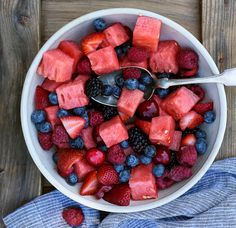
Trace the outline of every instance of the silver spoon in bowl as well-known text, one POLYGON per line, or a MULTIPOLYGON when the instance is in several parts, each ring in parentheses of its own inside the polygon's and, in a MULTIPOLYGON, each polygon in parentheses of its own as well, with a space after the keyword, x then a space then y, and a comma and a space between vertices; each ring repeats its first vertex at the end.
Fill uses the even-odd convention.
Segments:
MULTIPOLYGON (((118 77, 122 76, 122 71, 127 68, 137 68, 141 70, 143 74, 147 74, 153 78, 153 81, 151 85, 147 86, 147 88, 144 93, 144 99, 146 99, 147 100, 151 98, 156 88, 161 88, 166 89, 172 86, 184 85, 191 84, 216 83, 220 83, 225 85, 228 86, 236 86, 236 68, 227 69, 223 73, 206 77, 201 77, 182 79, 171 79, 165 78, 159 79, 149 71, 146 69, 141 67, 135 66, 130 66, 126 67, 123 67, 118 70, 108 74, 102 75, 98 77, 103 83, 104 84, 108 84, 112 86, 116 84, 115 78, 118 77)), ((117 102, 118 100, 119 99, 115 97, 111 95, 112 96, 106 96, 98 95, 100 96, 92 97, 92 99, 101 104, 109 106, 116 107, 117 102)))

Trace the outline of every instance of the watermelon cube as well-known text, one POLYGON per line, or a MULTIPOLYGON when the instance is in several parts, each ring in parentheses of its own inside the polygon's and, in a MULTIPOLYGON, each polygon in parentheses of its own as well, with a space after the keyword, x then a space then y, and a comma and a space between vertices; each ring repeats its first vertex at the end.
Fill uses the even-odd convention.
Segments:
POLYGON ((143 98, 144 92, 141 91, 137 89, 135 90, 129 90, 123 87, 121 95, 117 103, 117 105, 118 111, 123 113, 131 117, 133 116, 138 106, 142 100, 143 98))
POLYGON ((124 43, 128 40, 129 40, 129 36, 127 34, 125 29, 121 23, 116 23, 110 26, 106 29, 103 31, 106 37, 106 39, 110 44, 111 46, 115 47, 120 45, 124 43))
POLYGON ((179 151, 180 146, 181 144, 182 136, 182 132, 180 131, 174 131, 173 139, 171 145, 169 147, 170 150, 175 151, 179 151))
POLYGON ((80 81, 84 84, 82 85, 85 85, 87 81, 90 77, 89 75, 79 75, 75 77, 74 81, 80 81))
POLYGON ((88 173, 95 170, 95 168, 89 164, 86 160, 87 159, 83 159, 80 161, 75 163, 74 166, 74 171, 76 174, 79 180, 79 182, 83 181, 88 173))
POLYGON ((154 72, 159 72, 164 73, 162 72, 172 73, 176 74, 178 71, 179 70, 177 60, 177 55, 179 51, 180 48, 177 42, 173 40, 170 40, 166 41, 160 41, 158 47, 157 51, 151 54, 149 62, 150 67, 153 73, 154 72))
POLYGON ((146 69, 148 68, 147 64, 148 66, 147 60, 145 60, 141 62, 133 62, 129 60, 127 56, 126 56, 120 60, 120 66, 123 67, 132 66, 136 66, 141 67, 146 69))
POLYGON ((191 110, 194 106, 200 99, 197 95, 190 90, 183 86, 178 89, 165 98, 161 103, 161 108, 174 118, 176 120, 178 120, 191 110))
POLYGON ((76 68, 76 67, 78 63, 81 59, 83 57, 83 53, 80 49, 78 44, 74 41, 70 40, 63 40, 65 41, 61 41, 58 47, 61 50, 66 54, 70 56, 72 59, 73 57, 74 62, 73 67, 73 72, 75 72, 76 68))
POLYGON ((52 80, 49 80, 47 77, 43 82, 41 86, 43 86, 41 87, 48 91, 53 92, 57 89, 56 88, 63 84, 63 82, 56 82, 52 80))
POLYGON ((155 144, 160 144, 166 146, 170 146, 173 140, 174 133, 175 129, 175 120, 170 116, 161 116, 153 118, 152 119, 149 136, 150 141, 155 144))
POLYGON ((99 128, 99 134, 102 139, 108 148, 123 141, 128 139, 128 133, 126 128, 119 116, 117 116, 113 118, 112 119, 101 124, 99 128))
POLYGON ((131 174, 131 176, 129 182, 129 186, 131 190, 131 195, 133 200, 137 200, 154 199, 158 197, 158 194, 154 175, 152 173, 153 164, 145 165, 142 164, 132 169, 131 174))
POLYGON ((78 80, 76 81, 67 83, 60 86, 56 89, 56 92, 58 97, 59 107, 62 108, 66 109, 70 109, 78 107, 82 107, 87 105, 89 104, 89 100, 85 93, 85 84, 84 80, 78 80))
POLYGON ((82 138, 84 142, 84 145, 87 150, 91 148, 96 147, 96 144, 93 137, 93 128, 89 126, 90 127, 86 127, 88 128, 82 130, 81 135, 82 138))
POLYGON ((51 107, 47 107, 46 106, 45 111, 47 115, 47 119, 51 124, 53 128, 56 125, 60 125, 61 123, 60 119, 57 117, 57 113, 59 109, 59 107, 57 106, 49 106, 51 107))
POLYGON ((113 47, 111 46, 110 46, 98 50, 88 54, 88 57, 90 61, 92 69, 95 73, 99 75, 113 72, 114 71, 119 69, 120 68, 118 59, 115 51, 113 47))
POLYGON ((158 51, 157 50, 159 41, 161 26, 162 23, 161 20, 149 17, 143 16, 139 16, 136 22, 136 24, 133 33, 133 46, 137 46, 146 48, 152 52, 158 51))
POLYGON ((73 70, 74 59, 60 50, 61 49, 54 49, 52 50, 46 51, 43 55, 42 60, 39 67, 37 71, 37 73, 51 80, 55 80, 57 82, 64 82, 70 80, 72 76, 73 70))

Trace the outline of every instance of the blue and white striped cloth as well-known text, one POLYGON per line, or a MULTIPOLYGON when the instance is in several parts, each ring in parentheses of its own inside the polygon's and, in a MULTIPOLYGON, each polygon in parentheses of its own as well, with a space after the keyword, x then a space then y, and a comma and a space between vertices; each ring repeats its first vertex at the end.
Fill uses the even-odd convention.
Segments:
MULTIPOLYGON (((101 221, 100 216, 100 212, 90 208, 80 205, 85 215, 85 220, 81 227, 84 228, 145 228, 190 227, 210 227, 214 228, 221 227, 236 227, 236 157, 224 160, 215 162, 209 170, 199 182, 185 194, 177 199, 161 207, 142 212, 123 214, 109 214, 106 218, 101 221)), ((63 208, 77 204, 57 191, 55 191, 39 197, 4 218, 4 222, 8 228, 60 228, 69 227, 65 222, 61 216, 63 208)))

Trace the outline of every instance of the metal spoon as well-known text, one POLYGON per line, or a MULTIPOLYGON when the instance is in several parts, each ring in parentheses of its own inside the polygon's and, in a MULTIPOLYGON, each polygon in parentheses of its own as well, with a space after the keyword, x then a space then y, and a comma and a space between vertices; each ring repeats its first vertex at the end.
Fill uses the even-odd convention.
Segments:
MULTIPOLYGON (((153 79, 153 83, 151 85, 147 86, 147 88, 144 95, 144 99, 148 100, 149 99, 151 98, 156 88, 161 88, 166 89, 172 86, 184 85, 191 84, 216 83, 220 83, 225 85, 228 86, 236 86, 236 68, 228 69, 223 72, 223 73, 206 77, 189 78, 185 79, 170 79, 166 78, 158 79, 151 72, 144 68, 135 66, 128 66, 130 67, 125 67, 121 68, 118 70, 108 74, 99 76, 99 78, 103 83, 104 84, 108 84, 113 86, 117 83, 115 81, 116 77, 118 77, 122 75, 122 71, 127 68, 137 68, 141 70, 142 74, 146 74, 150 75, 153 79)), ((100 95, 96 97, 91 98, 94 100, 104 105, 116 107, 117 102, 117 98, 113 96, 102 96, 100 95)))

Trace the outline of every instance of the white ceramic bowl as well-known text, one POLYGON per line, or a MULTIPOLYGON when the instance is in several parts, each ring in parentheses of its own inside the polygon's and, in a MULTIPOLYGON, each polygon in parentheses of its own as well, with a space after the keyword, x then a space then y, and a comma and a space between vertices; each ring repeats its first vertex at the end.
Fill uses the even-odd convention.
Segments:
POLYGON ((207 51, 195 37, 181 26, 169 19, 155 13, 139 9, 123 8, 110 9, 102 10, 90 13, 78 18, 67 24, 54 34, 44 45, 37 54, 30 67, 26 77, 23 89, 21 104, 21 119, 23 132, 28 149, 35 163, 42 173, 48 180, 54 186, 61 192, 73 200, 93 208, 110 212, 130 212, 141 211, 157 207, 170 202, 184 193, 194 185, 204 174, 208 169, 214 160, 222 143, 226 125, 227 110, 225 93, 223 85, 211 84, 203 85, 207 92, 207 96, 214 101, 214 108, 217 116, 215 122, 209 126, 204 126, 208 136, 208 150, 204 155, 199 157, 197 163, 193 168, 193 176, 187 180, 174 185, 168 189, 159 192, 159 198, 157 199, 138 201, 132 201, 129 207, 123 207, 114 205, 102 200, 98 200, 91 196, 84 197, 79 195, 79 185, 72 187, 67 184, 64 179, 59 176, 52 160, 52 153, 43 151, 38 142, 36 129, 32 123, 30 117, 34 107, 34 94, 36 86, 42 83, 43 78, 36 74, 36 70, 44 52, 49 49, 56 48, 61 40, 71 39, 78 41, 84 36, 93 31, 92 26, 92 21, 98 17, 102 17, 109 23, 120 21, 131 28, 133 28, 138 15, 144 15, 160 19, 162 19, 161 40, 168 39, 174 39, 183 47, 185 46, 193 49, 199 54, 200 66, 199 75, 209 75, 213 73, 219 73, 216 65, 207 51))

